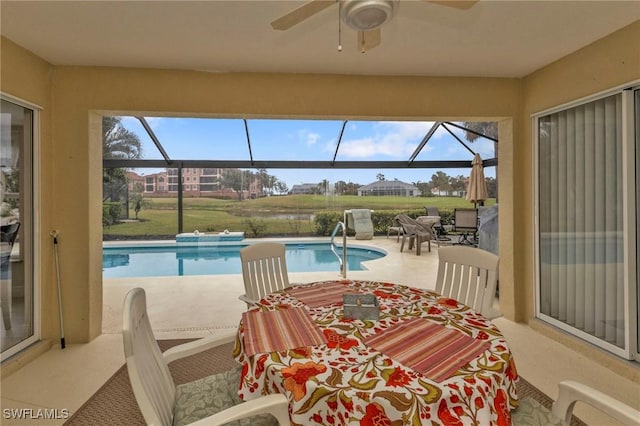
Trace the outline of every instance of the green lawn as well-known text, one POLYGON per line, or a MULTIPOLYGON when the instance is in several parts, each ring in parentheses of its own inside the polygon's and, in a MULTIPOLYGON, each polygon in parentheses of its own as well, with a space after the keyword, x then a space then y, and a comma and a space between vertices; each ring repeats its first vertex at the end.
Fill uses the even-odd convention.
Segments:
MULTIPOLYGON (((261 235, 313 235, 316 229, 314 221, 306 217, 298 219, 297 215, 311 215, 324 212, 337 212, 341 214, 345 209, 368 208, 382 214, 386 212, 391 213, 404 210, 419 214, 423 212, 425 206, 436 206, 443 212, 451 212, 456 208, 468 208, 474 206, 463 198, 451 197, 395 197, 391 196, 373 197, 301 195, 267 197, 251 200, 222 200, 206 198, 183 198, 183 231, 191 232, 197 229, 202 232, 220 232, 226 229, 233 231, 244 231, 248 236, 261 235)), ((145 198, 145 206, 138 214, 139 222, 123 222, 104 228, 105 239, 114 239, 119 237, 130 238, 137 236, 144 238, 165 236, 169 238, 178 233, 177 198, 145 198)), ((496 200, 488 200, 486 205, 493 205, 496 200)), ((129 218, 135 218, 135 213, 131 210, 129 218)))

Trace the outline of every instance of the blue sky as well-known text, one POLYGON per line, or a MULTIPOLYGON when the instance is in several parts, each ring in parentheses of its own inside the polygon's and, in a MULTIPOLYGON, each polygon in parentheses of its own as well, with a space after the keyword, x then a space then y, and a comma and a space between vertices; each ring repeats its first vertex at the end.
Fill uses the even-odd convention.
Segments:
MULTIPOLYGON (((240 119, 172 118, 146 117, 147 121, 171 159, 184 160, 249 160, 244 122, 240 119)), ((311 160, 332 161, 343 122, 326 120, 293 120, 251 119, 247 123, 254 160, 311 160)), ((336 161, 407 161, 434 122, 400 121, 349 121, 345 128, 336 161)), ((394 169, 385 170, 373 169, 338 169, 334 170, 318 169, 293 170, 287 169, 270 169, 268 174, 275 175, 290 187, 302 183, 316 183, 326 179, 333 183, 339 180, 365 185, 375 181, 378 174, 382 173, 387 180, 398 179, 405 182, 429 181, 438 170, 394 169)), ((450 176, 469 176, 472 155, 441 126, 415 160, 469 160, 469 169, 448 169, 442 170, 450 176)), ((139 136, 143 144, 143 159, 162 159, 162 157, 138 120, 132 117, 122 117, 122 125, 139 136)), ((481 138, 468 145, 484 159, 493 157, 494 149, 492 141, 481 138)), ((155 173, 158 169, 137 169, 140 174, 155 173)), ((495 177, 495 167, 485 169, 485 175, 495 177)), ((463 140, 462 131, 451 128, 463 140)))

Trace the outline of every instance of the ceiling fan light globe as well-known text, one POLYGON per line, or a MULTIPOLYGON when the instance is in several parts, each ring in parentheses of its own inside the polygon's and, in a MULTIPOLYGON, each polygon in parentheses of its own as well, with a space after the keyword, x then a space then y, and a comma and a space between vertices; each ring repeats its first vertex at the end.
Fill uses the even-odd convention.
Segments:
POLYGON ((349 0, 344 3, 341 12, 341 18, 345 24, 357 31, 366 31, 376 29, 391 20, 398 8, 398 0, 349 0))

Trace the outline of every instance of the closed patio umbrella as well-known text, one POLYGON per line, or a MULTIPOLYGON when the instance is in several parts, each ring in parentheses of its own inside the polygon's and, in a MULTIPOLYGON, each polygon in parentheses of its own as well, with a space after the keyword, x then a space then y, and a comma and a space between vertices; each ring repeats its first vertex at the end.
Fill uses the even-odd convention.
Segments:
POLYGON ((483 169, 482 160, 479 154, 476 153, 472 162, 472 166, 467 191, 466 199, 474 203, 474 207, 476 207, 477 203, 485 201, 488 197, 483 169))

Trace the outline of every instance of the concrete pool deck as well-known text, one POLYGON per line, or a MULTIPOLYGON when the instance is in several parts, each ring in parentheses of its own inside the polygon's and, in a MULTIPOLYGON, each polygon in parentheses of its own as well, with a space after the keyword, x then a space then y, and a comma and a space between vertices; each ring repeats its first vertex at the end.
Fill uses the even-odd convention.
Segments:
MULTIPOLYGON (((241 314, 247 306, 237 298, 244 293, 244 286, 241 274, 229 274, 227 275, 205 275, 162 277, 118 278, 105 279, 103 283, 103 333, 121 333, 122 301, 129 290, 136 287, 144 288, 146 292, 149 314, 154 331, 159 338, 171 338, 200 337, 218 332, 237 328, 241 314)), ((347 271, 347 278, 369 280, 382 280, 427 289, 434 289, 438 258, 435 243, 430 253, 425 246, 420 256, 415 255, 415 250, 400 252, 396 238, 377 237, 371 240, 348 240, 348 246, 369 246, 385 250, 388 254, 383 258, 365 262, 366 271, 347 271)), ((304 283, 342 278, 338 270, 326 272, 289 273, 290 283, 304 283)), ((290 241, 293 239, 266 238, 259 241, 290 241)), ((305 238, 300 241, 328 241, 324 238, 305 238)), ((244 242, 253 242, 246 238, 244 242)))

